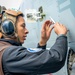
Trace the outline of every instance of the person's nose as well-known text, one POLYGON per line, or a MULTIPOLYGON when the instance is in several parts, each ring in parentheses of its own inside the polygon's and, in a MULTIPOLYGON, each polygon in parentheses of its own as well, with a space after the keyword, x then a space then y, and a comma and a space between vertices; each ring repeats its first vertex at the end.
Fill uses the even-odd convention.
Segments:
POLYGON ((25 30, 26 35, 27 34, 29 33, 29 32, 27 28, 25 30))

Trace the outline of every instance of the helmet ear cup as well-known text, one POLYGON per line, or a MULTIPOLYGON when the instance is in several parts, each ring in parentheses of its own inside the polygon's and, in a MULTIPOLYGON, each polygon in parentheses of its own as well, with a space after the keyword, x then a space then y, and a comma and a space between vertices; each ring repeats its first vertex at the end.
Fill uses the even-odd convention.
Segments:
POLYGON ((14 30, 15 31, 13 22, 9 20, 6 20, 2 22, 1 27, 2 33, 9 36, 14 34, 14 30))

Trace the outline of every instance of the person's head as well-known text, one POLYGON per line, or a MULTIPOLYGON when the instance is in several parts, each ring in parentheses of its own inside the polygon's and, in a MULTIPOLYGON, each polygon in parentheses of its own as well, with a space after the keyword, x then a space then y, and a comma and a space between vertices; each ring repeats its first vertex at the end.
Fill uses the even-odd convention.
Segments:
POLYGON ((1 30, 3 34, 4 39, 5 38, 8 38, 13 39, 21 43, 22 45, 24 42, 25 39, 26 41, 26 37, 28 33, 28 29, 27 31, 25 23, 23 16, 24 16, 22 12, 13 10, 5 10, 2 17, 1 30))

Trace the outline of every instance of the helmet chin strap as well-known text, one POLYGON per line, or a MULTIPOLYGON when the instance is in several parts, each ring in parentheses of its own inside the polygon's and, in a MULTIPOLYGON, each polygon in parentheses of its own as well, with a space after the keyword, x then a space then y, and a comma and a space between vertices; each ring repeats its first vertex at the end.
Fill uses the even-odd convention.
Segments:
POLYGON ((17 40, 20 45, 22 45, 22 43, 20 41, 19 37, 17 35, 17 40))
POLYGON ((17 29, 16 28, 15 37, 17 41, 17 42, 21 44, 19 37, 17 33, 17 29))

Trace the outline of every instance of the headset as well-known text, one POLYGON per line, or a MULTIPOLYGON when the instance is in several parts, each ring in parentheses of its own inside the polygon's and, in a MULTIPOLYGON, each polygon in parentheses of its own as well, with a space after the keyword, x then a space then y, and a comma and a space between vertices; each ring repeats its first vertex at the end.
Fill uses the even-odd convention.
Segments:
MULTIPOLYGON (((6 14, 3 14, 3 19, 1 25, 1 31, 3 34, 4 35, 8 37, 12 37, 11 38, 15 36, 15 22, 13 22, 13 19, 9 19, 11 18, 4 15, 6 14)), ((14 17, 12 15, 9 16, 14 17)), ((16 17, 15 16, 15 18, 16 18, 16 17)))
POLYGON ((17 33, 16 35, 16 25, 15 25, 17 20, 16 19, 18 15, 23 14, 22 12, 13 10, 5 10, 2 15, 1 30, 1 31, 3 34, 4 35, 8 37, 12 37, 10 38, 16 37, 17 33))
POLYGON ((15 27, 13 26, 15 26, 13 22, 11 20, 7 19, 5 20, 1 23, 1 27, 2 33, 8 36, 13 36, 15 32, 15 27))

